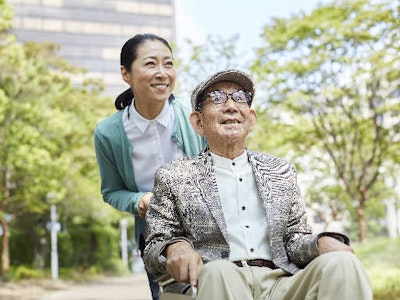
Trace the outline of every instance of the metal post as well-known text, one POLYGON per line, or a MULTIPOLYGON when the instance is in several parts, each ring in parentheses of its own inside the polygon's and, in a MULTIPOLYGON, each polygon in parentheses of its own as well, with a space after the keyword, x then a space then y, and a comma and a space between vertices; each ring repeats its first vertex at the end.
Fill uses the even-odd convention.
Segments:
POLYGON ((127 226, 128 222, 127 219, 122 219, 120 220, 121 234, 121 251, 122 261, 124 266, 128 266, 128 247, 127 230, 127 226))
POLYGON ((398 218, 399 212, 396 206, 396 202, 395 199, 390 199, 385 201, 386 207, 386 219, 387 227, 389 238, 397 238, 399 237, 399 233, 398 229, 400 228, 399 225, 399 220, 398 218))
POLYGON ((53 281, 58 279, 58 259, 57 238, 57 233, 60 229, 60 223, 57 222, 57 216, 56 207, 55 205, 51 205, 51 213, 50 217, 51 221, 49 225, 51 234, 51 273, 53 281))

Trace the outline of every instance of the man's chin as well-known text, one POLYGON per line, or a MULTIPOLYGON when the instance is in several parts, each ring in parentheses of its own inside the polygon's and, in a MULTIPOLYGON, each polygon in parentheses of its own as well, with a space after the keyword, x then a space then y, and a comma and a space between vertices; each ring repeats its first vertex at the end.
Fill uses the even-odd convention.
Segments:
POLYGON ((221 124, 221 125, 225 131, 228 131, 237 132, 241 131, 242 127, 241 129, 242 125, 239 123, 228 123, 226 124, 221 124))

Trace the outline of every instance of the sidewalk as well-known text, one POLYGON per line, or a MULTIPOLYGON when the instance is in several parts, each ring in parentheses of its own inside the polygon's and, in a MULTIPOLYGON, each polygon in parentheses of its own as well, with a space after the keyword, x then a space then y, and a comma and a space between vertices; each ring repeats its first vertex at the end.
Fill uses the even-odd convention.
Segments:
POLYGON ((144 272, 140 274, 133 274, 117 277, 106 278, 87 283, 68 286, 64 289, 47 293, 47 294, 38 298, 32 298, 28 300, 151 300, 151 294, 148 285, 147 276, 144 272))
POLYGON ((151 296, 146 273, 134 273, 118 277, 105 277, 92 281, 77 283, 69 281, 64 281, 60 280, 54 281, 50 279, 38 280, 27 280, 19 282, 0 282, 0 300, 151 300, 151 296))

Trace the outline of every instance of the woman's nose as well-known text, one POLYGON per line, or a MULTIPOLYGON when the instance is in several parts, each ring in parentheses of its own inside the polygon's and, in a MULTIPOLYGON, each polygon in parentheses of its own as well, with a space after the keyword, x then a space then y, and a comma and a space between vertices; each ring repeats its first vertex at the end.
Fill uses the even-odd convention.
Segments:
POLYGON ((157 71, 156 75, 163 76, 161 77, 166 77, 167 75, 167 73, 164 67, 163 66, 159 66, 157 67, 157 71))

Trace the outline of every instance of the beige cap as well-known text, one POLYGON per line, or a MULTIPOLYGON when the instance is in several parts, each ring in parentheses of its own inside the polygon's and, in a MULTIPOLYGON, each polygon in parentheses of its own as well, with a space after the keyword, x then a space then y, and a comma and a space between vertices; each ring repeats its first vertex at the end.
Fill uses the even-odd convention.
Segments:
POLYGON ((254 85, 252 81, 248 75, 242 71, 238 70, 231 70, 227 70, 216 73, 205 80, 198 85, 196 87, 193 91, 191 97, 191 101, 192 109, 195 111, 198 105, 199 97, 212 85, 219 82, 227 81, 234 82, 242 86, 244 90, 251 93, 251 100, 249 104, 250 106, 252 102, 254 95, 255 90, 254 89, 254 85))

